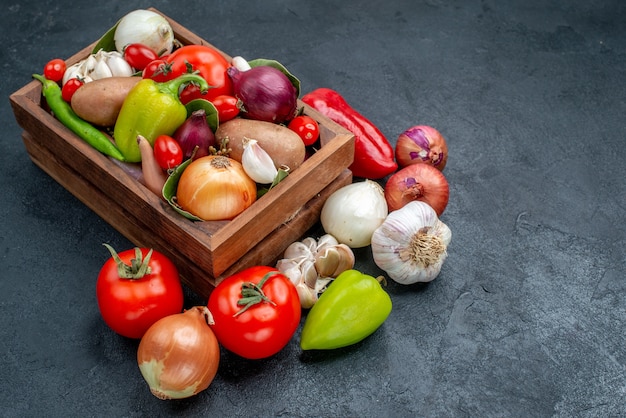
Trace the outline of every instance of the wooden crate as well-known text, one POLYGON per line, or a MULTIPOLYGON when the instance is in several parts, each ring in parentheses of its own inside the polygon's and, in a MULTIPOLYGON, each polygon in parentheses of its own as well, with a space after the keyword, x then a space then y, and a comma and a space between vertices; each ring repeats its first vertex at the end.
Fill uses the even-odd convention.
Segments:
MULTIPOLYGON (((10 100, 17 122, 24 130, 22 138, 31 160, 80 200, 136 245, 150 247, 162 252, 175 262, 186 285, 205 298, 220 280, 246 267, 259 264, 270 265, 275 262, 290 243, 298 239, 319 220, 320 211, 327 197, 334 191, 352 181, 352 174, 347 168, 354 158, 354 138, 352 134, 302 102, 304 113, 316 119, 320 125, 321 148, 277 186, 234 219, 229 221, 192 222, 174 211, 169 205, 133 178, 109 158, 95 150, 67 129, 49 113, 42 98, 40 81, 32 81, 11 95, 10 100)), ((211 45, 169 18, 177 39, 182 43, 211 45)), ((68 66, 89 55, 96 42, 67 59, 68 66)))

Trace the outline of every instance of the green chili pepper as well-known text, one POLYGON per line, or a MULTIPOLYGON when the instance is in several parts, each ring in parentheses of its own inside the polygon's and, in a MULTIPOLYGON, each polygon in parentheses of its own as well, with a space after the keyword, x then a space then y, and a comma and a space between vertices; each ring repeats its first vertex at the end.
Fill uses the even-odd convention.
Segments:
POLYGON ((339 275, 329 286, 310 310, 305 321, 301 335, 300 345, 303 350, 318 349, 333 349, 347 346, 357 343, 370 335, 380 327, 390 314, 392 307, 391 299, 387 292, 382 289, 379 279, 355 270, 347 270, 339 275))
POLYGON ((156 82, 150 79, 144 79, 135 85, 125 99, 117 119, 114 129, 114 137, 117 145, 128 162, 137 162, 142 161, 137 141, 137 136, 142 135, 153 145, 156 138, 160 135, 172 135, 175 131, 187 118, 187 110, 179 99, 179 89, 182 84, 193 82, 199 84, 201 91, 206 91, 209 87, 205 79, 196 74, 184 74, 174 79, 161 83, 156 82))
POLYGON ((33 77, 42 83, 42 92, 50 109, 58 120, 65 126, 98 151, 124 162, 125 160, 124 156, 111 140, 108 136, 86 121, 77 116, 69 104, 62 97, 62 92, 60 86, 55 82, 47 79, 41 75, 33 73, 33 77))

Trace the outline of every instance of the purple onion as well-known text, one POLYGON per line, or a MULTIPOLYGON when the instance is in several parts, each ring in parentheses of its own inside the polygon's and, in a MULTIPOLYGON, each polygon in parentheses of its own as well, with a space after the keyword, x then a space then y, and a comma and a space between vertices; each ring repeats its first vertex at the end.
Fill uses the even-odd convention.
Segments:
POLYGON ((242 115, 250 119, 276 123, 284 123, 290 120, 295 116, 297 105, 297 94, 296 89, 286 75, 276 68, 269 66, 258 66, 246 71, 241 71, 234 67, 229 67, 227 72, 233 82, 234 94, 243 103, 242 115))
POLYGON ((192 155, 195 148, 198 147, 194 159, 196 159, 209 154, 209 147, 216 145, 216 138, 206 119, 206 113, 204 109, 200 109, 193 112, 181 126, 176 130, 172 136, 181 146, 184 160, 189 159, 192 155))

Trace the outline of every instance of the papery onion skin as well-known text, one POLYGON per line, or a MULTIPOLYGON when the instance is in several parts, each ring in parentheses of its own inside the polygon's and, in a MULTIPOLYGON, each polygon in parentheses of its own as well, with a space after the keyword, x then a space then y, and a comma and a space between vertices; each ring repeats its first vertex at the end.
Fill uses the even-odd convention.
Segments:
POLYGON ((297 93, 296 89, 287 76, 278 69, 268 66, 259 66, 243 72, 234 67, 228 68, 227 72, 233 82, 234 95, 243 103, 242 116, 252 119, 275 123, 284 123, 290 121, 295 115, 297 108, 297 93))
POLYGON ((397 163, 401 167, 405 167, 412 164, 423 163, 431 165, 442 171, 447 163, 448 154, 448 150, 446 141, 439 131, 432 127, 425 125, 418 125, 410 128, 405 131, 398 137, 395 148, 395 155, 397 163))
POLYGON ((415 200, 426 202, 434 209, 438 216, 441 216, 447 206, 449 198, 449 185, 447 180, 440 170, 428 164, 411 164, 399 170, 390 177, 386 183, 384 190, 387 203, 390 211, 399 209, 408 203, 415 200))
POLYGON ((439 220, 434 210, 426 202, 412 201, 399 210, 391 212, 383 224, 373 232, 371 243, 371 248, 375 264, 387 273, 391 279, 401 284, 411 284, 419 282, 430 282, 437 277, 447 257, 447 247, 451 240, 451 232, 448 226, 439 220))
POLYGON ((159 399, 180 399, 190 397, 208 388, 217 373, 220 359, 219 343, 209 324, 213 322, 210 313, 205 306, 196 306, 182 313, 168 316, 161 319, 151 326, 142 338, 138 348, 137 357, 138 365, 142 375, 148 384, 152 393, 159 399))
POLYGON ((130 12, 119 20, 114 36, 115 45, 118 52, 123 53, 126 46, 133 43, 140 43, 148 47, 160 55, 171 53, 174 45, 174 33, 172 28, 168 21, 161 15, 149 10, 139 9, 130 12))
POLYGON ((183 159, 188 159, 193 155, 195 159, 208 155, 210 146, 216 146, 215 134, 211 129, 206 119, 206 113, 204 109, 200 109, 193 112, 176 130, 172 136, 180 145, 183 151, 183 159))
POLYGON ((184 210, 206 221, 217 220, 230 220, 245 210, 256 201, 256 183, 246 175, 240 163, 227 157, 210 155, 194 160, 183 172, 179 180, 177 191, 177 202, 184 210))

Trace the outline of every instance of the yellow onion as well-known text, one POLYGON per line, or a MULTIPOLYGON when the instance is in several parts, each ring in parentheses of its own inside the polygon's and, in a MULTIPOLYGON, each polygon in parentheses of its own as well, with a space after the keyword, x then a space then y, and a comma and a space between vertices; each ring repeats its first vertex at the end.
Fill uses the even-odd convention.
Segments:
POLYGON ((196 159, 184 170, 179 180, 177 191, 177 201, 182 209, 204 220, 228 220, 233 218, 250 206, 256 199, 256 183, 245 172, 241 163, 227 157, 211 155, 196 159))
POLYGON ((209 325, 214 322, 207 306, 196 306, 184 312, 167 316, 154 323, 143 336, 139 345, 137 357, 140 372, 148 384, 153 395, 160 399, 180 399, 190 397, 208 388, 215 376, 219 367, 220 351, 218 341, 209 325))

